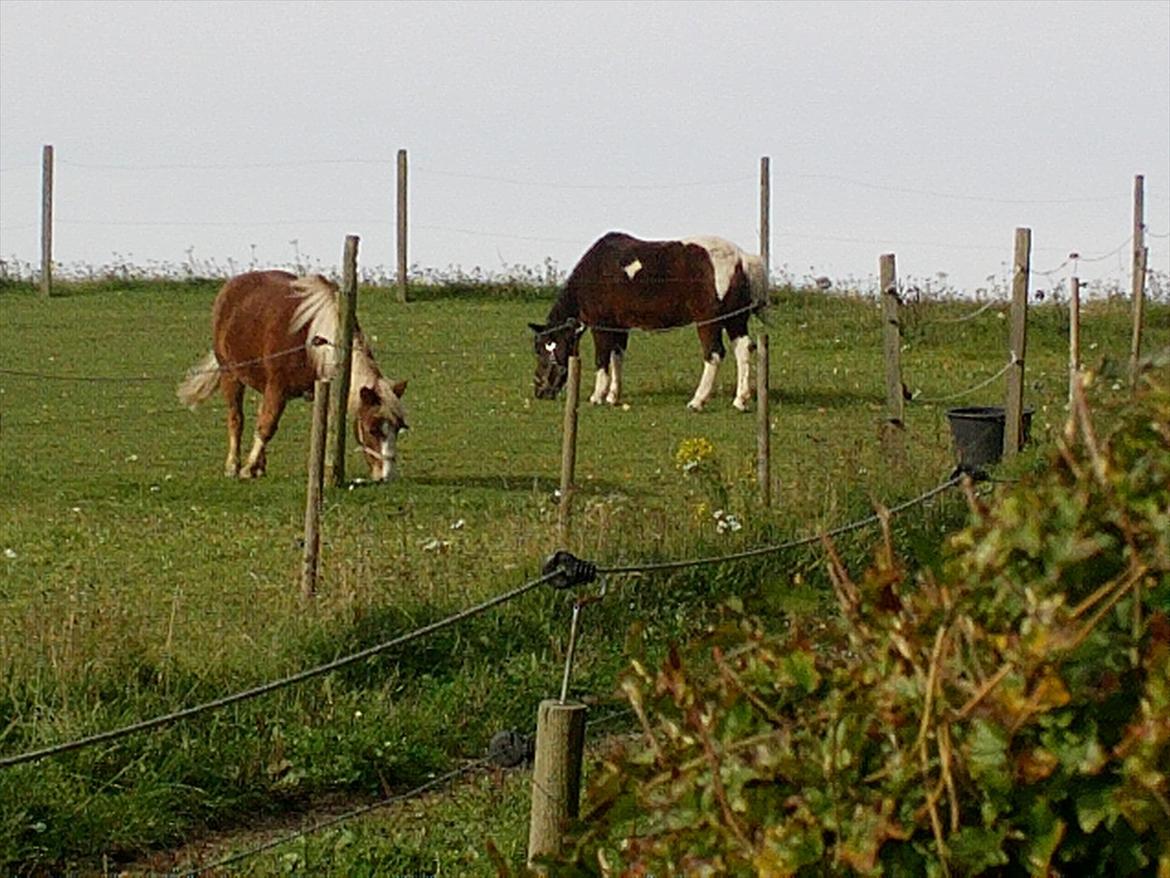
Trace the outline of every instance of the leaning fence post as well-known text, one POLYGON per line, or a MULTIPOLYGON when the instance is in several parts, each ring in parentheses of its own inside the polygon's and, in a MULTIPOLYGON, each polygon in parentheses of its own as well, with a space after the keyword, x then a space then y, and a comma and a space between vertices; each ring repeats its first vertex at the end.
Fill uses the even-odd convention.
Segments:
POLYGON ((1071 442, 1075 434, 1076 416, 1075 404, 1077 387, 1080 377, 1080 280, 1074 273, 1070 281, 1069 370, 1069 415, 1065 430, 1065 439, 1071 442))
POLYGON ((42 157, 42 222, 41 233, 42 253, 41 276, 41 295, 47 297, 52 295, 52 277, 53 193, 54 149, 53 145, 44 145, 42 157))
POLYGON ((900 361, 901 343, 899 306, 895 254, 882 254, 879 261, 879 269, 882 304, 883 337, 887 399, 887 420, 899 428, 904 422, 904 401, 900 361))
POLYGON ((397 155, 397 258, 398 300, 401 304, 407 302, 408 241, 407 212, 407 149, 399 149, 397 155))
POLYGON ((769 399, 769 337, 766 333, 760 335, 757 340, 757 442, 758 449, 757 464, 757 476, 761 505, 766 508, 771 506, 770 420, 769 399))
POLYGON ((569 358, 563 430, 562 457, 558 519, 558 536, 560 545, 567 546, 570 526, 571 506, 571 498, 574 488, 580 380, 580 357, 575 355, 569 358))
POLYGON ((1140 357, 1147 253, 1145 245, 1144 200, 1144 175, 1135 175, 1133 195, 1133 222, 1131 290, 1133 322, 1129 368, 1129 380, 1131 389, 1136 386, 1140 357))
POLYGON ((554 856, 562 850, 564 833, 567 823, 579 815, 579 800, 585 733, 586 706, 579 703, 566 703, 553 699, 541 701, 538 712, 532 787, 532 799, 527 861, 529 868, 540 869, 535 861, 542 856, 554 856))
POLYGON ((329 462, 330 483, 336 488, 345 484, 345 457, 348 420, 348 405, 351 383, 353 338, 356 324, 357 290, 357 256, 359 237, 354 235, 347 235, 345 243, 343 266, 343 280, 340 290, 339 313, 341 320, 335 353, 337 360, 337 388, 333 416, 333 435, 332 458, 329 462))
POLYGON ((312 598, 316 593, 320 539, 320 518, 330 387, 329 380, 316 380, 314 387, 314 400, 308 464, 308 474, 306 498, 304 545, 301 584, 302 596, 307 599, 312 598))
POLYGON ((1024 372, 1027 336, 1027 302, 1030 273, 1031 230, 1027 228, 1017 228, 1015 232, 1012 289, 1011 324, 1009 340, 1010 361, 1008 365, 1003 452, 1005 460, 1017 454, 1023 443, 1023 404, 1024 372))

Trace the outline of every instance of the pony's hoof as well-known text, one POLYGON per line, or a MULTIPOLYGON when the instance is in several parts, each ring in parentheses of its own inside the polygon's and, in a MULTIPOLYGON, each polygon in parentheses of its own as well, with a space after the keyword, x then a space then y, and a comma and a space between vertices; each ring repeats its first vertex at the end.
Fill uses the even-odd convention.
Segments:
POLYGON ((733 403, 733 407, 737 410, 742 413, 747 413, 749 410, 749 406, 747 402, 742 402, 736 399, 733 403))
POLYGON ((701 412, 703 408, 703 403, 695 400, 691 400, 686 407, 688 411, 695 412, 701 412))
POLYGON ((597 406, 604 404, 604 398, 600 397, 591 396, 589 399, 590 404, 597 406))

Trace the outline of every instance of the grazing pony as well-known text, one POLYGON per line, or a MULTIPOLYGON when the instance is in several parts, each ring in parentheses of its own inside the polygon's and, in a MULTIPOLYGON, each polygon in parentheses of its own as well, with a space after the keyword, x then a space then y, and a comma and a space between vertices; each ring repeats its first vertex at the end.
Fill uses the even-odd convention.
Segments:
POLYGON ((579 337, 588 328, 593 335, 597 376, 590 403, 618 405, 621 394, 621 365, 630 329, 660 329, 696 324, 705 366, 688 408, 699 411, 711 396, 719 363, 726 355, 721 333, 726 329, 737 365, 737 384, 733 407, 746 411, 750 394, 749 363, 752 345, 747 333, 748 316, 767 305, 767 280, 763 260, 718 237, 702 237, 661 241, 646 241, 613 231, 596 241, 574 268, 544 324, 528 324, 535 334, 534 347, 537 362, 533 385, 536 398, 554 399, 566 380, 568 358, 577 353, 579 337))
MULTIPOLYGON (((191 408, 210 397, 218 386, 228 404, 228 451, 224 475, 245 478, 262 476, 266 469, 266 446, 275 433, 287 402, 297 396, 311 398, 315 380, 332 377, 338 367, 335 343, 339 336, 338 287, 320 275, 299 277, 281 270, 244 273, 228 280, 217 295, 212 310, 213 349, 191 369, 176 391, 181 402, 191 408), (243 427, 242 401, 246 385, 262 393, 253 446, 241 470, 240 445, 243 427)), ((401 398, 407 382, 390 383, 381 373, 360 330, 355 326, 348 411, 354 418, 355 435, 368 462, 373 480, 388 481, 396 476, 396 441, 399 432, 407 427, 401 398)))

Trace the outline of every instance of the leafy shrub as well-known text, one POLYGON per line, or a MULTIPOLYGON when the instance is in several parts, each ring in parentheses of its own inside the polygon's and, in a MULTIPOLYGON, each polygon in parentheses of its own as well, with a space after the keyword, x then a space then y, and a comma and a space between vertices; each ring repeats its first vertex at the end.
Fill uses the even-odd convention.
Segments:
POLYGON ((1151 381, 1139 401, 1116 415, 1109 437, 1099 440, 1082 398, 1076 439, 1061 447, 1048 468, 986 503, 968 487, 972 523, 952 538, 940 569, 910 576, 890 548, 889 533, 870 570, 854 578, 828 544, 829 565, 848 640, 828 650, 798 626, 777 632, 746 616, 667 660, 655 674, 635 662, 622 685, 645 730, 638 744, 619 744, 595 772, 572 851, 552 872, 567 875, 1107 875, 1170 874, 1170 490, 1170 398, 1163 374, 1151 381))

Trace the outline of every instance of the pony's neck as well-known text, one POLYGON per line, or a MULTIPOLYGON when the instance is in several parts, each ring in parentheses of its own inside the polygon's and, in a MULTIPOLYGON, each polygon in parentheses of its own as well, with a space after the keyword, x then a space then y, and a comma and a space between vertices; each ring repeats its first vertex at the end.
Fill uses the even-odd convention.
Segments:
POLYGON ((570 279, 549 311, 546 321, 547 326, 555 326, 562 323, 570 318, 580 318, 579 305, 575 289, 572 284, 570 279))

